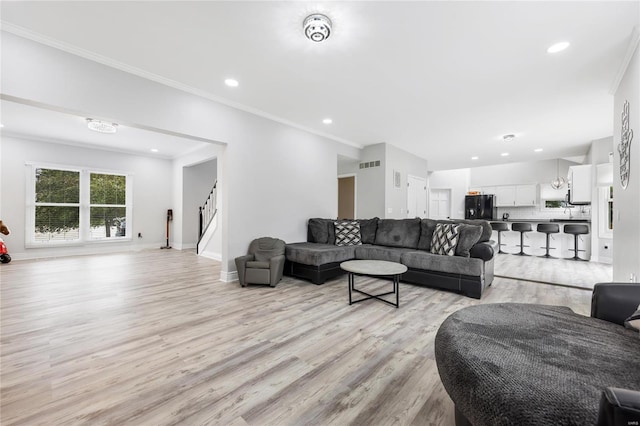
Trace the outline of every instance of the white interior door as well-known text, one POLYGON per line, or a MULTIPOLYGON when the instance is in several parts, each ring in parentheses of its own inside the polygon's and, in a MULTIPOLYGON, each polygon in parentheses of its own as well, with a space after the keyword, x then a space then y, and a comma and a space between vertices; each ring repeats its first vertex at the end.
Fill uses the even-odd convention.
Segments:
POLYGON ((426 218, 427 199, 426 184, 426 179, 414 176, 408 175, 407 180, 408 183, 407 188, 407 218, 413 218, 417 217, 426 218))
POLYGON ((451 216, 451 189, 429 189, 429 219, 449 219, 451 216))

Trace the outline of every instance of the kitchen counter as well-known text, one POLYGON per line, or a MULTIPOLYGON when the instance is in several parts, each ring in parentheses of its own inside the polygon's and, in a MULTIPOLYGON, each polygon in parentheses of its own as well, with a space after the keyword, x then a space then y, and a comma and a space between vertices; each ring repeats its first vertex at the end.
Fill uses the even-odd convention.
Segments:
MULTIPOLYGON (((546 233, 536 231, 536 224, 547 224, 554 223, 558 225, 559 232, 550 235, 549 240, 550 254, 555 257, 566 258, 571 258, 574 254, 573 249, 575 245, 574 235, 563 232, 566 225, 579 224, 585 225, 589 228, 587 234, 583 234, 578 237, 579 257, 586 260, 591 258, 591 239, 592 225, 590 219, 582 218, 561 218, 519 219, 511 218, 507 220, 500 219, 489 221, 492 222, 510 224, 522 222, 531 224, 532 231, 526 233, 522 236, 525 246, 525 253, 536 256, 545 254, 546 238, 546 233)), ((503 251, 507 253, 518 253, 521 235, 518 231, 508 230, 501 233, 501 241, 503 244, 503 251)), ((497 240, 497 231, 493 231, 493 240, 497 240)))

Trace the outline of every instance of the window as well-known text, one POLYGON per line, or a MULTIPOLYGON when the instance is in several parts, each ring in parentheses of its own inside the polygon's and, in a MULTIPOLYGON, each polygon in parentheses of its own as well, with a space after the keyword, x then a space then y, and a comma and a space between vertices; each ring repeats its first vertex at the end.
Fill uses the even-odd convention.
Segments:
POLYGON ((90 239, 96 239, 118 237, 122 237, 126 236, 126 176, 92 173, 90 173, 90 239))
POLYGON ((131 177, 125 174, 110 173, 59 167, 43 167, 35 165, 29 165, 33 191, 28 194, 27 204, 33 208, 27 208, 27 245, 33 246, 83 243, 93 241, 104 241, 130 239, 130 219, 131 210, 130 193, 131 177))
POLYGON ((79 240, 80 216, 80 173, 76 171, 35 168, 35 232, 33 236, 36 242, 61 241, 72 241, 79 240))

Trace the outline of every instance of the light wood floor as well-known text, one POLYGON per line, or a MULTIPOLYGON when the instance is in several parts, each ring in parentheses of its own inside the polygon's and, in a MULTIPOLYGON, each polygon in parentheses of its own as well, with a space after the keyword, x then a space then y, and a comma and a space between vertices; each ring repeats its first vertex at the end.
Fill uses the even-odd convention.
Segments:
MULTIPOLYGON (((453 406, 439 380, 433 352, 434 337, 440 323, 452 312, 476 303, 521 302, 571 306, 578 313, 589 315, 590 291, 497 278, 481 301, 423 287, 401 284, 400 310, 373 300, 348 306, 346 276, 320 286, 287 277, 275 288, 253 286, 246 288, 219 281, 219 264, 188 251, 155 250, 135 253, 14 262, 1 266, 1 425, 131 424, 135 425, 204 424, 239 425, 388 425, 453 425, 453 406)), ((390 284, 384 281, 361 278, 356 285, 372 287, 390 284)))
POLYGON ((496 275, 503 277, 573 286, 592 290, 595 283, 612 281, 613 277, 612 265, 595 262, 576 261, 565 259, 558 259, 542 258, 534 256, 518 256, 510 254, 496 254, 494 269, 496 275))

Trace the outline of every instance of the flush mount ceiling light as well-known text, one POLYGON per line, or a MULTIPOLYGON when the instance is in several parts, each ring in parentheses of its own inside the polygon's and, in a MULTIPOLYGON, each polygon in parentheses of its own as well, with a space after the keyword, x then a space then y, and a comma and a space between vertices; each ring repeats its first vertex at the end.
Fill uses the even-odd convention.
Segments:
POLYGON ((477 160, 480 158, 478 156, 475 156, 471 157, 471 160, 477 160))
POLYGON ((541 148, 538 148, 534 149, 534 152, 541 152, 544 150, 541 148))
POLYGON ((112 133, 110 134, 116 133, 118 124, 106 122, 94 119, 88 118, 86 120, 89 129, 97 132, 104 133, 112 133))
POLYGON ((230 87, 237 87, 239 86, 239 82, 237 80, 229 78, 230 79, 225 79, 225 84, 230 87))
POLYGON ((556 43, 550 46, 547 50, 548 53, 557 53, 564 50, 569 47, 570 43, 565 41, 566 42, 562 42, 556 43))
POLYGON ((505 142, 509 142, 513 140, 516 136, 513 134, 506 134, 508 135, 504 135, 502 138, 505 142))
POLYGON ((506 153, 501 153, 501 157, 502 155, 504 157, 509 156, 509 153, 508 153, 504 152, 506 153))
POLYGON ((304 20, 303 25, 305 36, 312 41, 317 42, 325 41, 330 36, 332 25, 331 20, 327 16, 320 14, 311 14, 304 20))
POLYGON ((557 159, 557 176, 556 178, 552 180, 551 185, 552 188, 557 190, 563 188, 566 182, 564 178, 559 175, 559 159, 557 159))
POLYGON ((330 124, 332 123, 332 119, 330 118, 326 118, 321 121, 325 124, 330 124))

